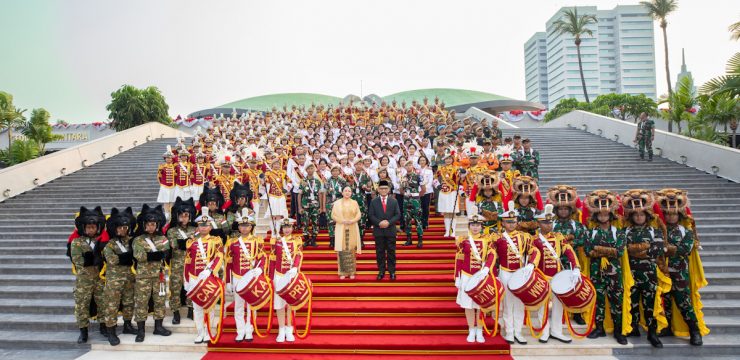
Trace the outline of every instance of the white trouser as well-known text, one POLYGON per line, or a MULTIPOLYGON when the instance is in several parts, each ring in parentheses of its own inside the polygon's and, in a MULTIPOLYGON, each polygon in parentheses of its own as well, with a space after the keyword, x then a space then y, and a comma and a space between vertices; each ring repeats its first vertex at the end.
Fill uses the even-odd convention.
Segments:
MULTIPOLYGON (((562 324, 563 316, 563 307, 561 301, 553 294, 551 294, 552 307, 549 314, 549 319, 548 324, 543 328, 541 338, 545 339, 549 338, 550 334, 551 334, 559 338, 563 338, 563 328, 562 324)), ((538 317, 541 323, 544 313, 544 306, 538 312, 538 317)))
POLYGON ((194 303, 193 304, 193 320, 197 329, 199 334, 203 331, 204 331, 205 322, 204 317, 204 309, 200 306, 194 303))
POLYGON ((508 288, 508 283, 513 273, 502 269, 499 273, 499 277, 505 289, 503 301, 503 313, 502 315, 504 328, 509 336, 514 335, 522 338, 522 329, 524 322, 524 305, 521 300, 514 295, 508 288))
POLYGON ((235 294, 234 299, 235 299, 234 304, 234 315, 238 334, 244 334, 253 332, 253 327, 250 320, 251 318, 251 314, 250 307, 241 296, 235 294), (246 320, 245 317, 245 306, 246 308, 246 320))
POLYGON ((467 215, 470 216, 478 214, 478 209, 475 201, 471 201, 468 199, 466 199, 466 207, 467 215))

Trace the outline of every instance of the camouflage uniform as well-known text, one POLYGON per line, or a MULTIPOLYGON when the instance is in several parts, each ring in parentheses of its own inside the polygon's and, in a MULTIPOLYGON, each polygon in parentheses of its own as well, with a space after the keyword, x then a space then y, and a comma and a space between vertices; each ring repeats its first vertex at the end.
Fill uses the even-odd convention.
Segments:
POLYGON ((538 151, 530 148, 531 152, 523 150, 516 153, 517 155, 515 164, 517 169, 521 172, 521 175, 529 176, 538 179, 538 168, 540 161, 540 155, 538 151))
POLYGON ((104 313, 106 316, 106 326, 110 328, 116 325, 119 305, 122 305, 122 313, 124 321, 132 321, 134 310, 134 295, 135 277, 132 272, 133 260, 133 251, 131 245, 130 238, 127 236, 122 238, 111 239, 102 252, 106 262, 106 281, 104 293, 104 297, 106 301, 104 307, 104 313))
MULTIPOLYGON (((503 206, 500 202, 492 200, 494 198, 485 198, 478 202, 477 205, 480 214, 485 217, 487 212, 491 212, 501 214, 504 212, 503 206)), ((498 232, 498 228, 499 220, 487 220, 483 222, 483 233, 487 234, 491 234, 493 232, 498 232)))
MULTIPOLYGON (((342 197, 342 189, 348 184, 344 178, 338 177, 336 178, 332 177, 327 180, 326 189, 326 210, 327 214, 331 214, 332 208, 334 202, 342 197)), ((331 216, 327 216, 328 224, 329 237, 333 239, 335 236, 335 230, 336 224, 331 216)))
POLYGON ((135 298, 135 317, 137 323, 145 321, 148 315, 148 302, 151 296, 154 304, 154 319, 159 320, 163 319, 165 315, 165 307, 166 295, 159 295, 160 289, 160 277, 164 270, 164 261, 167 252, 171 250, 171 245, 167 238, 161 235, 155 235, 143 234, 134 239, 133 244, 134 256, 137 262, 136 273, 135 298), (146 240, 148 238, 151 240, 157 250, 156 253, 151 249, 146 240))
POLYGON ((657 286, 657 264, 656 259, 663 254, 663 239, 662 231, 648 226, 632 226, 625 229, 626 243, 628 249, 632 246, 643 246, 645 251, 636 256, 635 251, 630 251, 629 263, 635 283, 631 293, 631 310, 634 330, 639 322, 640 310, 640 303, 642 307, 648 329, 655 329, 657 325, 653 312, 657 286))
POLYGON ((664 295, 663 299, 666 316, 670 321, 672 314, 672 302, 675 301, 683 319, 688 323, 696 323, 697 320, 691 300, 691 290, 689 284, 689 261, 688 257, 692 250, 694 242, 693 236, 693 232, 679 225, 668 225, 667 230, 668 243, 676 247, 676 253, 668 257, 668 263, 669 273, 672 283, 672 287, 670 292, 664 295))
POLYGON ((587 236, 587 230, 585 226, 578 221, 569 218, 565 219, 558 219, 553 222, 553 232, 561 233, 566 238, 566 242, 570 244, 576 253, 580 256, 579 251, 583 252, 583 248, 585 244, 587 236))
POLYGON ((306 241, 313 239, 318 235, 319 227, 319 214, 320 210, 319 195, 323 190, 323 186, 320 180, 314 177, 303 179, 300 185, 301 201, 301 205, 303 212, 302 217, 303 221, 303 234, 306 241))
POLYGON ((655 126, 654 121, 650 119, 648 119, 638 123, 638 147, 641 160, 644 159, 645 153, 647 151, 650 160, 653 156, 652 142, 653 130, 655 126))
POLYGON ((423 234, 423 227, 422 212, 419 194, 422 188, 422 176, 415 173, 409 173, 404 176, 402 186, 404 193, 404 205, 403 214, 406 226, 405 231, 409 239, 411 235, 411 221, 414 220, 416 225, 417 234, 420 238, 423 234))
POLYGON ((536 208, 531 206, 526 207, 518 207, 517 209, 519 213, 517 219, 520 226, 527 224, 531 224, 532 228, 527 230, 526 231, 522 226, 522 230, 529 233, 531 235, 536 235, 538 227, 535 217, 540 212, 536 208))
POLYGON ((366 203, 365 192, 362 188, 364 186, 368 188, 372 188, 372 181, 364 170, 359 176, 355 173, 355 182, 348 184, 352 187, 353 191, 351 198, 355 200, 358 204, 361 212, 361 217, 358 224, 362 235, 362 232, 366 227, 367 222, 368 224, 368 204, 366 203))
POLYGON ((621 260, 625 245, 625 234, 623 230, 605 230, 598 228, 591 230, 590 238, 585 242, 585 249, 586 253, 590 253, 597 246, 604 246, 616 249, 616 257, 605 257, 608 261, 607 267, 602 270, 600 266, 602 257, 592 257, 590 267, 590 276, 596 291, 596 310, 595 319, 597 324, 603 324, 605 316, 605 299, 608 298, 610 305, 610 311, 615 328, 621 331, 623 288, 621 260))
POLYGON ((102 292, 104 283, 99 277, 99 270, 95 263, 94 248, 97 244, 96 239, 84 236, 80 236, 72 241, 70 248, 71 259, 76 272, 76 280, 74 292, 75 306, 75 315, 78 328, 88 328, 90 317, 90 307, 93 297, 95 297, 95 302, 101 306, 104 302, 102 292))
POLYGON ((181 293, 183 286, 183 274, 184 268, 186 247, 187 239, 192 237, 196 230, 194 226, 181 227, 169 228, 165 236, 169 239, 172 249, 170 263, 169 290, 170 290, 169 305, 173 311, 178 311, 182 306, 181 297, 181 293))

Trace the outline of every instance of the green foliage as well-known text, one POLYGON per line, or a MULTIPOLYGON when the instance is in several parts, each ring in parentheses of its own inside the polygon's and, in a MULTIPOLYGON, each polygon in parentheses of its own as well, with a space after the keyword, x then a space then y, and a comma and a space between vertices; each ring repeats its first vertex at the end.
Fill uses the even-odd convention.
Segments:
POLYGON ((579 69, 583 93, 587 104, 590 102, 585 82, 582 65, 580 49, 581 37, 586 35, 593 36, 592 31, 587 27, 590 25, 595 24, 599 21, 595 15, 584 14, 579 16, 576 6, 571 9, 564 9, 562 13, 562 17, 553 23, 553 33, 560 35, 567 34, 574 37, 574 42, 576 46, 577 50, 579 69))
MULTIPOLYGON (((668 95, 668 98, 661 100, 660 103, 669 103, 669 109, 662 112, 662 117, 671 124, 677 124, 680 132, 681 130, 681 122, 685 121, 690 123, 696 117, 688 111, 696 104, 696 100, 693 95, 693 80, 689 77, 682 77, 678 83, 676 91, 668 95)), ((689 127, 689 136, 691 136, 691 127, 689 127)))
POLYGON ((739 21, 729 26, 728 30, 730 31, 732 40, 740 40, 740 21, 739 21))
POLYGON ((689 123, 688 130, 681 133, 685 136, 688 136, 696 139, 713 143, 721 145, 727 145, 727 135, 723 133, 718 132, 715 128, 714 124, 708 123, 700 120, 694 121, 689 123))
POLYGON ((641 1, 640 4, 648 10, 649 15, 655 19, 660 21, 660 26, 664 28, 667 26, 667 16, 678 8, 678 0, 652 0, 650 1, 641 1))
MULTIPOLYGON (((643 94, 636 95, 611 93, 598 96, 593 102, 595 106, 600 107, 604 106, 608 109, 619 109, 620 113, 619 118, 625 121, 628 117, 632 117, 636 121, 641 113, 645 112, 649 115, 656 115, 657 103, 643 94)), ((615 116, 611 111, 606 116, 615 116)))
POLYGON ((9 166, 21 163, 30 160, 39 156, 39 144, 34 140, 29 139, 27 140, 17 140, 12 143, 8 149, 0 150, 0 161, 9 166))
POLYGON ((7 130, 8 142, 9 146, 12 142, 12 131, 17 128, 24 126, 25 117, 22 114, 27 110, 16 108, 13 104, 13 96, 7 92, 0 91, 0 131, 7 130))
POLYGON ((23 134, 29 139, 33 140, 40 145, 39 151, 42 155, 45 150, 45 146, 47 143, 63 139, 64 137, 58 134, 54 134, 51 126, 49 122, 50 114, 47 110, 40 108, 32 111, 29 121, 27 122, 22 130, 23 134))
POLYGON ((606 116, 612 111, 605 105, 597 105, 594 101, 594 103, 579 102, 576 98, 569 98, 561 101, 545 115, 544 122, 550 121, 568 113, 574 110, 581 110, 590 112, 601 115, 606 116))
POLYGON ((112 101, 106 108, 109 112, 109 119, 111 119, 111 127, 118 131, 120 131, 150 122, 158 122, 168 125, 172 122, 168 115, 169 107, 158 88, 151 86, 144 89, 138 89, 130 85, 124 85, 111 94, 112 101))
POLYGON ((726 74, 712 79, 707 82, 699 89, 702 94, 714 95, 716 94, 725 93, 734 98, 740 96, 740 52, 738 52, 729 59, 726 66, 726 74))

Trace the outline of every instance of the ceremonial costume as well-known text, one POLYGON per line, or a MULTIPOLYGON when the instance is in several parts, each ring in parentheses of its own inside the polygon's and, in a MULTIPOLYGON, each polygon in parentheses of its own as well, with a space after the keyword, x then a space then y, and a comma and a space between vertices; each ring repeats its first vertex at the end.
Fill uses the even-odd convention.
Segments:
POLYGON ((175 199, 175 171, 173 161, 173 155, 171 147, 168 144, 167 149, 163 156, 166 162, 159 165, 158 170, 158 179, 160 186, 157 202, 164 204, 172 203, 175 199))
POLYGON ((340 198, 332 204, 331 214, 330 218, 336 227, 336 241, 333 245, 333 249, 337 251, 338 269, 339 276, 347 276, 354 277, 356 270, 356 254, 361 254, 361 245, 360 232, 358 224, 362 215, 359 206, 355 200, 351 199, 340 198), (352 224, 344 224, 345 220, 352 224))
MULTIPOLYGON (((285 236, 273 236, 270 241, 271 249, 269 272, 277 291, 280 284, 285 283, 284 277, 291 278, 299 273, 303 257, 302 249, 303 243, 301 235, 292 234, 285 236)), ((285 326, 281 325, 276 342, 290 341, 294 341, 293 332, 293 327, 289 325, 285 326)), ((276 310, 290 310, 285 300, 276 293, 273 298, 273 308, 276 310)), ((288 227, 293 227, 295 220, 288 218, 281 221, 281 228, 288 227)))
POLYGON ((70 242, 70 256, 75 276, 75 288, 74 292, 75 310, 75 315, 77 326, 80 330, 80 335, 76 343, 86 343, 88 339, 88 327, 91 316, 95 316, 89 309, 95 308, 92 302, 94 297, 97 304, 103 305, 102 296, 96 296, 98 288, 102 288, 102 281, 99 277, 100 270, 96 262, 96 249, 102 249, 101 242, 95 239, 102 233, 106 221, 101 208, 97 206, 93 211, 81 206, 78 216, 75 219, 75 226, 79 236, 70 242), (95 234, 91 237, 85 230, 86 225, 95 225, 95 234))
POLYGON ((483 232, 486 234, 492 234, 500 231, 500 226, 499 215, 505 211, 501 202, 501 196, 499 190, 499 185, 500 179, 497 173, 493 172, 487 172, 480 175, 479 186, 476 197, 476 206, 480 214, 485 219, 483 223, 484 228, 483 232))
POLYGON ((129 207, 120 212, 117 208, 113 208, 106 224, 109 240, 103 251, 106 269, 105 274, 106 278, 103 298, 105 299, 104 310, 106 317, 105 322, 108 329, 108 341, 113 346, 120 344, 116 328, 120 303, 124 322, 123 333, 132 334, 137 333, 131 323, 134 312, 134 280, 132 238, 135 228, 135 219, 132 209, 129 207), (125 234, 118 236, 119 227, 125 234))
POLYGON ((189 152, 184 148, 179 150, 179 161, 174 166, 174 174, 175 192, 174 197, 186 200, 192 198, 191 189, 192 191, 191 179, 192 165, 188 162, 189 152))
POLYGON ((172 250, 169 260, 169 288, 170 292, 169 301, 169 306, 173 314, 172 324, 180 324, 180 309, 183 304, 183 276, 185 261, 185 254, 187 241, 193 237, 196 230, 194 222, 196 211, 192 198, 183 202, 179 197, 173 206, 171 220, 166 235, 170 242, 172 250), (179 221, 180 214, 187 214, 188 218, 187 222, 183 224, 179 221))

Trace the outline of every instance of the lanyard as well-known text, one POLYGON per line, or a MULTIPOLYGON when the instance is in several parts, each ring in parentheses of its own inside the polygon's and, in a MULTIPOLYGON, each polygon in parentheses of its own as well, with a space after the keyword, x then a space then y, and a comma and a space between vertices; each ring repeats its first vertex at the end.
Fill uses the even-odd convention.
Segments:
POLYGON ((518 248, 514 243, 512 239, 506 231, 504 233, 503 231, 503 236, 507 242, 509 247, 513 250, 517 258, 517 259, 521 259, 521 255, 518 248))

